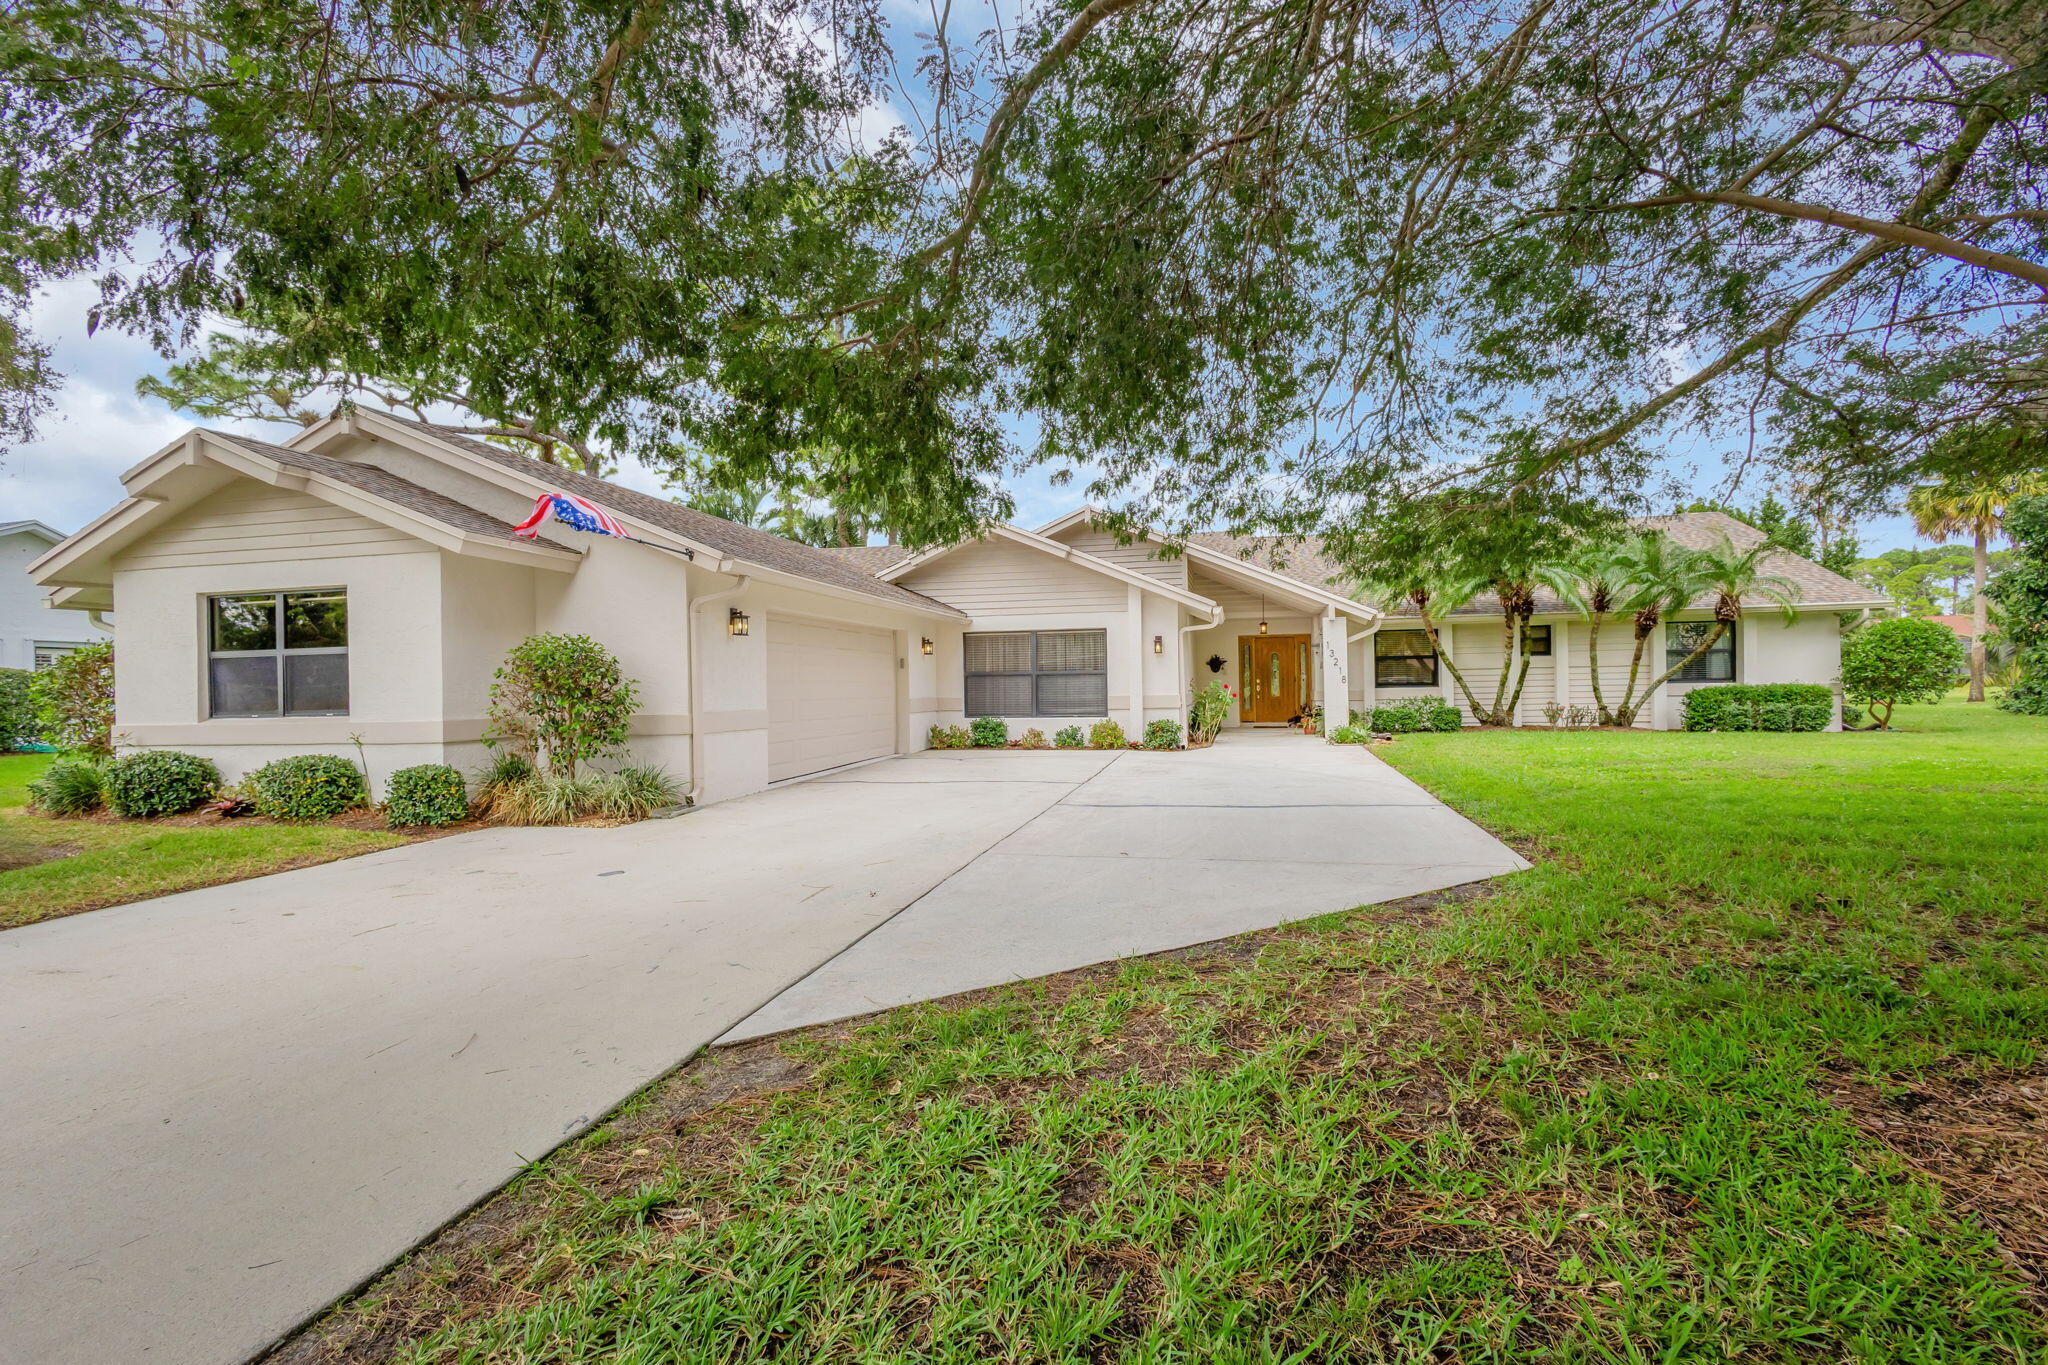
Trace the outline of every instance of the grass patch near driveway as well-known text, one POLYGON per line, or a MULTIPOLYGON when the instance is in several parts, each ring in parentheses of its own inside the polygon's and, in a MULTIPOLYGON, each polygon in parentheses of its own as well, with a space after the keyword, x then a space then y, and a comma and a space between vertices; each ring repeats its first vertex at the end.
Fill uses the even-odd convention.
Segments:
POLYGON ((535 1362, 830 1361, 2023 1361, 2047 1354, 2041 1044, 2048 1035, 2048 723, 1973 707, 1903 708, 1892 735, 1531 732, 1405 736, 1383 756, 1540 860, 1537 869, 1458 895, 1367 909, 1209 947, 1098 968, 708 1056, 654 1086, 275 1357, 281 1361, 535 1362))
POLYGON ((0 755, 0 869, 0 900, 0 930, 64 915, 355 855, 407 842, 409 837, 380 830, 319 825, 289 825, 260 820, 225 821, 203 816, 132 822, 111 817, 60 819, 25 811, 27 785, 52 761, 48 755, 0 755))

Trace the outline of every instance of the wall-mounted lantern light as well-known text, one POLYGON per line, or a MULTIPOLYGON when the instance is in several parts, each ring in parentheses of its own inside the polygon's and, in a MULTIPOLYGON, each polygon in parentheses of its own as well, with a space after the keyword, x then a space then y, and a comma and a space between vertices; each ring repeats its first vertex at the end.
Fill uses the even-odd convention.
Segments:
POLYGON ((1258 634, 1262 636, 1268 634, 1269 628, 1266 618, 1263 596, 1260 597, 1260 617, 1257 627, 1258 634))
POLYGON ((747 614, 735 607, 729 609, 728 620, 728 634, 733 637, 744 637, 750 634, 750 620, 747 614))
POLYGON ((920 643, 920 653, 924 656, 930 656, 934 654, 934 641, 929 637, 922 637, 920 643))
POLYGON ((1155 655, 1163 655, 1164 649, 1163 635, 1155 635, 1152 644, 1153 651, 1155 655))

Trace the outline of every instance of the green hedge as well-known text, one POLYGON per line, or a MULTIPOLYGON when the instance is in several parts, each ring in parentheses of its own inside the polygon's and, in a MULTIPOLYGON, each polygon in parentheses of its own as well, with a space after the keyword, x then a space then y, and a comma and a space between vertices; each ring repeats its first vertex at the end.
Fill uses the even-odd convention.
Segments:
POLYGON ((247 796, 259 813, 276 819, 299 820, 327 819, 367 802, 362 773, 351 761, 334 755, 308 754, 278 759, 247 774, 243 784, 247 796))
POLYGON ((973 747, 1005 747, 1008 741, 1007 721, 995 716, 979 716, 972 719, 969 726, 973 747))
POLYGON ((1748 685, 1732 684, 1695 688, 1683 695, 1683 728, 1688 731, 1755 732, 1819 731, 1826 729, 1835 712, 1835 697, 1832 687, 1818 684, 1781 683, 1748 685))
POLYGON ((40 739, 40 723, 31 684, 33 676, 28 670, 0 667, 0 753, 8 752, 18 745, 34 743, 40 739))
POLYGON ((1438 697, 1424 697, 1375 707, 1368 713, 1354 714, 1353 723, 1365 722, 1374 731, 1393 734, 1423 732, 1458 732, 1462 727, 1462 715, 1458 708, 1438 697))
POLYGON ((455 768, 444 764, 422 764, 399 770, 392 774, 386 785, 386 817, 391 825, 403 827, 440 826, 456 822, 467 814, 468 800, 463 777, 455 768))
POLYGON ((104 786, 107 802, 118 815, 143 818, 183 813, 215 794, 220 785, 219 771, 211 761, 191 754, 169 750, 143 750, 114 759, 104 768, 104 786))

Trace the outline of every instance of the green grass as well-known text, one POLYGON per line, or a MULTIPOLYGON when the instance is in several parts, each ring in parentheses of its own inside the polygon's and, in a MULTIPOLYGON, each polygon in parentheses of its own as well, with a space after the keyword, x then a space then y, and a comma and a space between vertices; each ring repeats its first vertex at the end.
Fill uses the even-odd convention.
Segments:
POLYGON ((48 755, 0 755, 0 852, 14 862, 30 850, 60 850, 61 856, 0 873, 0 930, 77 912, 367 852, 406 842, 406 837, 380 831, 251 822, 195 827, 158 822, 57 819, 24 811, 28 783, 52 762, 48 755))
POLYGON ((1135 962, 937 1007, 893 1011, 850 1037, 786 1044, 801 1064, 721 1103, 692 1099, 741 1063, 713 1060, 649 1090, 597 1132, 527 1174, 479 1229, 347 1307, 297 1359, 448 1362, 923 1361, 2024 1361, 2048 1354, 2041 1304, 2039 1188, 1975 1187, 1969 1212, 1850 1116, 1911 1085, 1944 1101, 1889 1111, 1889 1140, 1939 1136, 1954 1107, 2041 1063, 2048 983, 2048 723, 1954 705, 1901 711, 1901 732, 1879 735, 1716 735, 1520 732, 1405 737, 1384 756, 1475 818, 1527 846, 1540 865, 1476 899, 1327 917, 1227 955, 1135 962), (2035 1259, 2017 1269, 1999 1257, 1999 1228, 2031 1228, 2035 1259))

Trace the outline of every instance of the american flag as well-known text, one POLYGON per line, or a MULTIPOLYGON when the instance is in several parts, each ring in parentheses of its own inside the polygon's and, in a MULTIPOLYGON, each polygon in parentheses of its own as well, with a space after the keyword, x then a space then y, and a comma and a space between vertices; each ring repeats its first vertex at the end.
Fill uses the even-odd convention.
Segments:
POLYGON ((531 517, 513 529, 513 534, 521 538, 537 538, 540 524, 550 515, 573 528, 600 535, 631 539, 627 531, 613 516, 594 504, 580 497, 565 493, 543 493, 537 497, 531 517))

